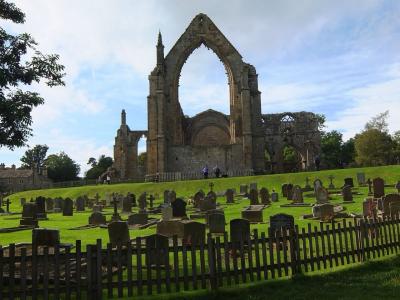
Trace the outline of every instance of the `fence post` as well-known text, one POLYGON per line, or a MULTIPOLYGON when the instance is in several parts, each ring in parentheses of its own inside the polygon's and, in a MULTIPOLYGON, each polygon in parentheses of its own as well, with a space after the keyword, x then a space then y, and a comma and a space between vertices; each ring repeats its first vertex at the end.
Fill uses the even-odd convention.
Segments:
POLYGON ((211 234, 208 234, 207 238, 208 250, 208 259, 210 278, 209 276, 211 290, 216 290, 218 286, 217 283, 216 269, 215 250, 214 241, 211 236, 211 234))
MULTIPOLYGON (((297 233, 298 228, 296 227, 294 228, 290 228, 289 233, 290 254, 291 259, 291 263, 292 275, 296 274, 301 273, 300 261, 299 252, 299 244, 298 231, 297 233)), ((271 237, 271 232, 270 235, 271 237)))
POLYGON ((87 293, 87 298, 90 299, 97 299, 98 296, 97 291, 97 245, 88 245, 86 246, 87 256, 87 286, 88 284, 87 293))

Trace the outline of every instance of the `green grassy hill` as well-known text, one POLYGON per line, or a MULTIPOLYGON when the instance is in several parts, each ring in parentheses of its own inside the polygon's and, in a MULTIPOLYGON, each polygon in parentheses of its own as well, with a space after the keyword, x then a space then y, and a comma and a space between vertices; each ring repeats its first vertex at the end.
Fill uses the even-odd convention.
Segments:
MULTIPOLYGON (((9 197, 12 202, 10 210, 14 212, 21 213, 20 198, 24 197, 28 200, 37 196, 52 197, 69 197, 73 199, 81 195, 92 197, 98 192, 103 199, 106 193, 116 192, 125 194, 129 192, 134 193, 138 196, 142 192, 146 192, 159 195, 155 202, 155 206, 162 202, 163 191, 167 189, 176 191, 178 197, 186 198, 194 194, 197 190, 202 189, 208 191, 210 182, 214 182, 214 192, 224 191, 228 188, 235 188, 238 192, 240 184, 248 184, 252 182, 257 182, 259 188, 266 187, 270 190, 275 189, 280 193, 281 185, 288 182, 305 186, 305 178, 309 176, 311 184, 315 178, 321 179, 326 187, 329 183, 329 175, 335 176, 334 185, 338 187, 342 186, 345 177, 353 177, 356 185, 356 172, 364 172, 367 178, 382 177, 392 188, 386 188, 386 193, 395 193, 394 185, 400 178, 400 166, 387 166, 382 167, 346 169, 311 172, 228 178, 160 183, 141 183, 106 185, 98 185, 68 188, 27 191, 14 194, 9 197)), ((74 217, 63 217, 61 213, 48 213, 49 220, 40 221, 40 227, 57 228, 61 229, 61 238, 63 242, 74 243, 76 239, 81 239, 83 244, 92 243, 98 238, 103 239, 103 243, 108 242, 108 235, 105 229, 70 230, 68 229, 88 224, 89 210, 85 212, 74 212, 74 217)), ((268 226, 267 222, 270 216, 280 212, 294 215, 296 223, 300 226, 304 226, 311 221, 302 219, 302 215, 311 213, 311 207, 283 208, 279 206, 288 202, 280 195, 280 201, 272 204, 269 208, 264 210, 263 215, 265 223, 251 225, 252 229, 256 228, 262 231, 266 231, 268 226)), ((228 224, 231 219, 240 218, 242 209, 250 204, 247 199, 237 201, 232 205, 226 205, 224 197, 219 197, 218 202, 225 212, 226 220, 228 224)), ((28 242, 32 239, 30 230, 10 233, 0 233, 0 244, 4 245, 14 242, 28 242)), ((368 187, 355 188, 361 194, 354 197, 355 203, 345 205, 345 209, 349 212, 360 213, 362 209, 361 203, 368 193, 368 187)), ((20 215, 10 215, 8 216, 0 216, 0 228, 18 226, 20 215)), ((155 232, 155 226, 147 229, 130 231, 131 237, 148 235, 155 232)), ((333 195, 331 203, 341 203, 343 198, 339 195, 333 195)), ((308 197, 305 192, 305 202, 314 203, 315 197, 308 197)), ((113 210, 108 208, 105 212, 108 220, 113 210)), ((188 215, 194 211, 188 205, 188 215)), ((318 221, 312 221, 314 225, 318 225, 318 221)), ((121 215, 126 219, 128 215, 121 215)), ((225 228, 229 230, 229 225, 225 228)))

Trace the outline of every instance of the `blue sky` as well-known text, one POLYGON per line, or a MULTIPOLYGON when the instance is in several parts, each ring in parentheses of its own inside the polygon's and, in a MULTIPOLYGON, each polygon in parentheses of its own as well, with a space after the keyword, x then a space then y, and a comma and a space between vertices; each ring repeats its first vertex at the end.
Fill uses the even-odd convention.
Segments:
MULTIPOLYGON (((166 54, 196 14, 202 12, 208 15, 242 55, 244 60, 257 68, 263 113, 291 111, 309 111, 326 114, 328 130, 340 130, 346 139, 359 132, 370 118, 386 110, 390 111, 389 128, 392 133, 400 128, 400 1, 351 0, 343 1, 234 1, 166 1, 46 0, 24 1, 14 1, 26 14, 26 23, 21 26, 1 21, 2 26, 13 32, 29 32, 39 43, 39 47, 43 52, 60 54, 62 63, 66 66, 66 86, 51 89, 42 84, 31 87, 43 95, 47 103, 33 111, 33 135, 28 145, 46 144, 50 147, 49 154, 64 151, 80 164, 83 171, 87 169, 86 163, 89 157, 97 157, 102 154, 112 155, 112 149, 122 107, 127 110, 127 121, 131 129, 147 129, 147 115, 148 75, 155 65, 157 33, 161 29, 166 54)), ((179 91, 181 104, 185 114, 192 115, 211 108, 227 113, 229 105, 227 79, 223 65, 212 51, 202 47, 193 52, 183 67, 179 91)), ((17 165, 26 148, 11 150, 0 148, 0 162, 17 165)), ((139 146, 144 149, 143 140, 139 146)))

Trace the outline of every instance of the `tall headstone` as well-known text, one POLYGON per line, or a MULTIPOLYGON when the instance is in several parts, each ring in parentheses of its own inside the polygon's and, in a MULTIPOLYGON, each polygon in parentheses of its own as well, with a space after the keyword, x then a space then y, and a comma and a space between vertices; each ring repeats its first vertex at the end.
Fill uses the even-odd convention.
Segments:
POLYGON ((85 199, 82 197, 78 197, 76 200, 76 204, 75 202, 76 207, 76 211, 77 211, 81 212, 85 210, 85 199))
MULTIPOLYGON (((183 244, 188 245, 198 245, 202 243, 205 243, 205 234, 206 228, 205 224, 198 222, 193 221, 189 221, 184 223, 184 235, 182 241, 183 244)), ((181 198, 177 198, 177 200, 179 199, 181 198)))
POLYGON ((264 188, 261 188, 259 193, 260 195, 262 205, 263 204, 267 205, 271 203, 270 198, 270 196, 269 192, 267 188, 263 187, 264 188))
POLYGON ((373 179, 373 188, 374 198, 379 198, 385 195, 384 188, 384 181, 382 178, 378 177, 373 179))
POLYGON ((170 190, 172 191, 169 191, 168 195, 169 203, 173 203, 176 199, 176 192, 174 190, 170 190))
POLYGON ((236 243, 240 242, 241 241, 245 242, 246 241, 250 238, 250 223, 248 220, 242 219, 234 219, 230 221, 230 241, 236 243))
POLYGON ((45 204, 46 199, 43 197, 40 196, 35 199, 35 202, 37 206, 37 218, 40 219, 45 219, 47 218, 45 204))
POLYGON ((234 203, 234 193, 233 189, 227 189, 225 193, 226 201, 227 204, 231 204, 234 203))
POLYGON ((287 200, 293 200, 293 188, 294 188, 293 184, 289 183, 287 186, 287 200))
POLYGON ((169 251, 168 253, 169 247, 169 241, 168 237, 163 235, 158 234, 155 234, 145 237, 146 252, 147 250, 150 255, 146 255, 146 266, 162 266, 166 265, 168 259, 169 251))
POLYGON ((248 193, 248 185, 244 184, 243 184, 241 185, 240 186, 240 194, 245 195, 248 193))
POLYGON ((359 186, 364 186, 366 184, 366 180, 365 173, 359 172, 361 173, 357 173, 357 181, 359 186))
POLYGON ((128 196, 122 199, 122 212, 125 213, 131 213, 132 211, 132 206, 133 204, 132 197, 128 196))
POLYGON ((88 223, 91 225, 101 225, 106 224, 106 217, 100 212, 94 212, 89 216, 88 223))
POLYGON ((370 218, 376 218, 377 216, 377 205, 373 198, 368 198, 363 201, 363 216, 370 218))
POLYGON ((287 192, 288 184, 286 183, 284 184, 283 184, 281 188, 282 196, 286 198, 287 198, 287 192))
POLYGON ((345 185, 342 189, 341 194, 342 192, 343 201, 346 202, 353 202, 353 199, 352 190, 351 186, 347 185, 345 185))
POLYGON ((166 204, 170 203, 169 200, 169 192, 171 191, 167 190, 164 190, 163 195, 163 202, 166 204))
POLYGON ((46 212, 52 212, 54 209, 54 200, 51 198, 46 198, 46 212))
POLYGON ((295 185, 293 189, 293 198, 292 196, 293 203, 304 203, 303 196, 303 192, 300 186, 299 185, 295 185))
POLYGON ((119 221, 115 221, 108 224, 108 231, 109 239, 110 243, 114 246, 116 246, 120 243, 125 246, 130 240, 129 231, 127 222, 119 221))
POLYGON ((250 200, 250 205, 258 205, 259 203, 258 194, 258 190, 256 189, 250 189, 249 196, 248 196, 250 200))
POLYGON ((63 216, 73 216, 73 203, 72 199, 68 198, 67 197, 64 201, 63 210, 63 216))
POLYGON ((20 225, 30 226, 34 226, 36 227, 38 226, 37 213, 37 204, 35 203, 28 202, 24 204, 22 212, 22 218, 20 221, 20 225))
POLYGON ((314 179, 313 186, 315 194, 316 192, 319 187, 323 187, 323 184, 321 180, 320 179, 316 179, 315 181, 314 179))
POLYGON ((186 202, 181 198, 177 198, 176 200, 171 203, 173 211, 173 217, 180 218, 186 217, 186 202))
POLYGON ((146 193, 143 193, 139 196, 138 201, 139 211, 146 211, 147 207, 147 198, 146 200, 147 196, 146 193))
POLYGON ((320 204, 327 203, 329 202, 329 194, 327 190, 323 187, 318 187, 315 194, 316 198, 316 202, 320 204))
POLYGON ((225 231, 225 215, 222 213, 212 213, 208 215, 208 220, 209 232, 212 233, 224 233, 225 231))

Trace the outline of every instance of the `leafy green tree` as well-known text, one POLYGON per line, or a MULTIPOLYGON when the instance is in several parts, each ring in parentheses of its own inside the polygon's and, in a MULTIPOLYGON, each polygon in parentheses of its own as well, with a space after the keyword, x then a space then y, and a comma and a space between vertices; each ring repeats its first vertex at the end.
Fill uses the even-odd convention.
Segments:
POLYGON ((355 163, 355 142, 354 138, 351 138, 345 142, 341 145, 341 162, 347 165, 351 165, 355 163))
POLYGON ((343 145, 342 134, 339 132, 334 130, 330 132, 323 132, 321 138, 321 155, 322 163, 328 168, 337 168, 342 166, 341 160, 342 154, 342 143, 343 145))
MULTIPOLYGON (((25 33, 14 35, 9 34, 0 26, 0 140, 0 147, 4 146, 12 149, 25 145, 28 138, 32 135, 31 130, 32 119, 31 114, 33 108, 44 103, 44 99, 37 93, 21 88, 25 85, 30 85, 34 82, 38 83, 43 79, 49 87, 65 84, 62 79, 65 74, 63 73, 64 67, 58 63, 59 56, 55 54, 47 55, 41 53, 37 48, 37 43, 29 34, 25 33)), ((0 0, 0 18, 4 20, 9 20, 15 23, 25 23, 25 14, 13 4, 4 0, 0 0)))
POLYGON ((90 158, 88 162, 92 167, 92 168, 87 171, 85 175, 86 180, 87 179, 98 179, 100 175, 104 173, 108 168, 112 166, 114 160, 110 157, 106 157, 105 155, 101 155, 97 161, 93 158, 90 158))
POLYGON ((365 126, 365 130, 375 129, 381 132, 383 132, 387 133, 388 131, 388 126, 387 119, 389 115, 389 111, 388 110, 384 112, 379 114, 371 119, 371 120, 367 122, 365 126))
POLYGON ((146 168, 147 158, 147 152, 143 152, 138 155, 138 166, 144 168, 146 168))
POLYGON ((74 161, 64 152, 60 152, 59 154, 53 154, 48 156, 45 161, 45 165, 46 165, 49 178, 56 182, 67 181, 73 180, 77 179, 80 171, 80 166, 74 161))
POLYGON ((47 145, 37 145, 31 149, 27 150, 22 158, 20 159, 22 163, 22 168, 30 168, 28 169, 42 167, 44 163, 48 149, 49 149, 47 145))

